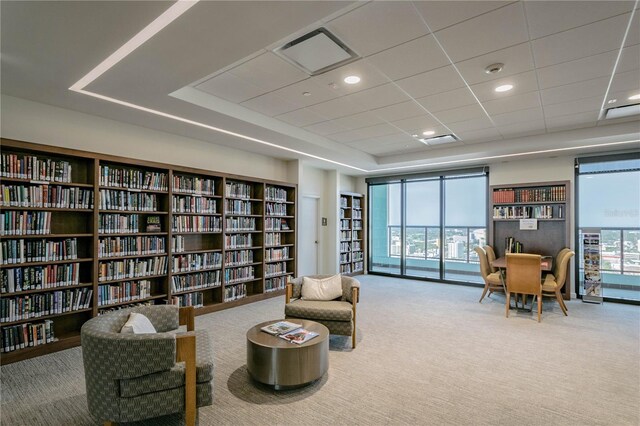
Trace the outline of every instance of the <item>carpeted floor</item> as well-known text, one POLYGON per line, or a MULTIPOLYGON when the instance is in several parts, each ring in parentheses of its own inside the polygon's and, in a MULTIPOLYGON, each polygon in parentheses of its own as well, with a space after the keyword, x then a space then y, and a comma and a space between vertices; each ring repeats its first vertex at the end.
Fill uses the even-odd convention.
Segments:
MULTIPOLYGON (((400 424, 547 425, 640 425, 640 307, 615 304, 594 305, 575 301, 568 303, 569 316, 565 318, 554 300, 545 301, 541 324, 531 312, 513 311, 508 319, 504 317, 504 296, 496 295, 478 304, 481 289, 362 275, 362 297, 358 309, 358 347, 351 351, 349 338, 331 337, 329 373, 315 384, 298 390, 278 392, 251 382, 246 373, 245 331, 258 322, 282 317, 284 299, 278 298, 198 317, 195 327, 209 329, 214 339, 216 360, 214 405, 199 410, 200 425, 314 425, 335 424, 390 425, 400 424)), ((2 425, 95 425, 87 410, 80 347, 2 367, 2 425)), ((176 419, 165 417, 145 424, 174 424, 176 419)))

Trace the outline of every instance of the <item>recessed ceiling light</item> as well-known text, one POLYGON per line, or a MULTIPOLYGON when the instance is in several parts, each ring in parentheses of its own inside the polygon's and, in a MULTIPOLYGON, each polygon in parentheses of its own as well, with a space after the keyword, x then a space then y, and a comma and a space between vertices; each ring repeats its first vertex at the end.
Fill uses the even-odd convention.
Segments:
POLYGON ((303 96, 309 96, 312 94, 309 92, 303 92, 303 96))
POLYGON ((351 76, 346 76, 348 77, 344 78, 344 82, 348 84, 356 84, 360 82, 361 80, 362 79, 358 76, 353 75, 351 76))
POLYGON ((507 84, 496 87, 494 90, 497 92, 505 92, 511 90, 513 87, 514 86, 510 84, 507 84))
POLYGON ((430 136, 435 134, 435 131, 431 130, 426 130, 428 131, 424 131, 421 133, 425 136, 430 136))
POLYGON ((618 99, 611 99, 607 101, 607 104, 612 104, 618 101, 616 100, 618 99))
POLYGON ((413 134, 412 137, 416 138, 419 136, 417 134, 413 134))
POLYGON ((640 94, 636 94, 631 96, 627 99, 630 100, 639 100, 640 98, 640 94))
POLYGON ((503 70, 504 64, 502 63, 496 63, 490 65, 485 68, 485 73, 490 74, 494 74, 498 73, 503 70))

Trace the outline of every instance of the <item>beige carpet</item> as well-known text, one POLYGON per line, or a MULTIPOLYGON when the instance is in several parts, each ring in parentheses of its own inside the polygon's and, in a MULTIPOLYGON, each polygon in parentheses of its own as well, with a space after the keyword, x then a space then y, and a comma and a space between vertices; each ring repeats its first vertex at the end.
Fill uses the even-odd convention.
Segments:
MULTIPOLYGON (((199 317, 195 326, 209 329, 216 343, 215 404, 200 410, 200 425, 313 425, 334 424, 379 425, 413 424, 536 425, 640 425, 640 307, 616 304, 593 305, 575 301, 568 303, 569 316, 565 318, 554 301, 545 301, 541 324, 530 312, 513 312, 508 319, 504 317, 504 296, 497 295, 478 304, 481 289, 363 275, 358 317, 358 347, 352 352, 348 338, 332 337, 329 373, 317 383, 299 390, 279 392, 252 383, 247 376, 245 362, 245 331, 257 322, 282 317, 283 298, 274 299, 199 317)), ((80 348, 70 350, 2 367, 2 425, 95 425, 87 410, 80 348)), ((147 424, 175 424, 175 419, 165 418, 147 424)))

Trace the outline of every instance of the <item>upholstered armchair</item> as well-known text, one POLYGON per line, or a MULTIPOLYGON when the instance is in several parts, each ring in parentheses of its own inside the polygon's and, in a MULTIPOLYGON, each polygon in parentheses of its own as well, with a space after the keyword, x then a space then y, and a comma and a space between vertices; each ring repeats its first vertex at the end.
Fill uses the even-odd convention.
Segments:
MULTIPOLYGON (((285 318, 293 320, 298 319, 308 319, 325 325, 329 329, 330 334, 352 336, 352 348, 356 348, 356 305, 359 300, 360 282, 354 278, 342 275, 341 279, 342 287, 342 295, 334 300, 328 301, 306 300, 301 299, 303 277, 292 279, 287 283, 286 291, 285 318)), ((331 275, 313 275, 308 278, 321 279, 332 277, 331 275)))
POLYGON ((80 328, 88 405, 93 417, 106 425, 122 422, 131 422, 176 413, 184 413, 186 425, 195 425, 196 407, 211 405, 213 396, 213 350, 206 330, 193 331, 194 320, 192 308, 179 308, 173 305, 158 305, 154 306, 141 306, 112 312, 90 319, 80 328), (148 334, 128 334, 119 332, 133 311, 147 317, 157 332, 148 334), (188 332, 179 332, 179 325, 187 325, 188 332))

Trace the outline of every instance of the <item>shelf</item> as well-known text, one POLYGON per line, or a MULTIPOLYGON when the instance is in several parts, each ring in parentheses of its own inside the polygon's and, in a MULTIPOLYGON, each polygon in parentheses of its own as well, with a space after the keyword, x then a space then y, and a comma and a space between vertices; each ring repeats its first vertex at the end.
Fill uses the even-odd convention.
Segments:
POLYGON ((281 244, 277 245, 265 245, 265 248, 272 248, 287 247, 291 247, 295 245, 293 244, 281 244))
POLYGON ((231 282, 225 282, 224 285, 227 286, 237 285, 240 284, 255 281, 262 280, 262 277, 255 277, 253 278, 249 278, 231 282))
POLYGON ((118 302, 113 304, 103 305, 98 306, 98 310, 104 309, 108 309, 114 307, 125 305, 128 305, 134 303, 139 303, 147 301, 165 298, 167 298, 167 294, 159 294, 161 295, 149 296, 151 297, 137 299, 126 301, 118 302))
POLYGON ((253 246, 251 247, 236 247, 230 248, 232 247, 227 247, 226 246, 225 251, 229 251, 248 250, 253 250, 260 249, 263 247, 261 246, 253 246))
POLYGON ((36 317, 32 317, 27 319, 18 320, 10 322, 4 322, 0 323, 0 326, 3 327, 20 324, 27 322, 31 322, 44 320, 58 317, 63 316, 72 315, 92 311, 92 308, 84 308, 84 309, 69 311, 61 313, 40 316, 36 317))
POLYGON ((119 260, 122 259, 138 258, 157 257, 162 257, 167 256, 166 252, 162 253, 153 254, 131 255, 124 255, 105 257, 99 257, 98 260, 101 261, 119 260))
POLYGON ((262 218, 262 215, 251 214, 235 213, 225 212, 225 216, 238 217, 249 217, 262 218))
POLYGON ((264 199, 252 198, 237 197, 231 196, 225 196, 225 199, 238 200, 249 201, 262 202, 263 200, 264 199))
POLYGON ((172 215, 177 216, 222 216, 222 214, 220 213, 203 213, 183 212, 172 212, 172 215))
POLYGON ((294 219, 295 217, 296 216, 286 215, 279 215, 269 214, 265 214, 265 218, 277 218, 290 219, 294 219))
POLYGON ((293 275, 293 272, 281 272, 283 273, 279 273, 271 275, 265 275, 265 279, 275 278, 284 276, 288 276, 293 275))
POLYGON ((199 288, 194 288, 183 290, 172 292, 172 296, 181 295, 200 291, 204 291, 219 288, 221 288, 221 284, 217 284, 217 285, 199 288))
POLYGON ((98 187, 99 190, 103 189, 112 190, 116 190, 130 192, 142 192, 149 193, 164 194, 168 194, 168 190, 153 190, 147 189, 125 188, 121 187, 103 186, 102 185, 98 187))
POLYGON ((564 221, 567 219, 563 218, 524 218, 510 219, 496 218, 491 219, 496 222, 517 222, 521 220, 524 220, 535 219, 538 221, 564 221))
POLYGON ((167 273, 156 275, 152 275, 137 277, 132 277, 110 280, 98 281, 96 285, 100 285, 116 283, 128 281, 138 281, 142 280, 159 278, 163 278, 167 277, 167 273))
POLYGON ((203 249, 199 250, 192 250, 177 252, 172 252, 171 255, 173 256, 187 254, 207 253, 214 252, 220 252, 223 250, 221 249, 203 249))
MULTIPOLYGON (((249 233, 261 233, 264 231, 256 230, 233 230, 227 229, 223 232, 226 234, 230 234, 249 233)), ((270 231, 266 231, 264 232, 268 232, 270 231)))
POLYGON ((43 293, 57 291, 62 290, 75 289, 87 287, 91 287, 94 285, 91 283, 80 283, 82 284, 74 285, 53 287, 38 289, 26 290, 18 292, 5 293, 1 293, 0 297, 11 297, 32 294, 39 293, 43 293))
POLYGON ((220 234, 223 232, 221 231, 172 231, 172 235, 200 235, 207 234, 205 235, 214 234, 220 234))
POLYGON ((147 211, 125 210, 113 210, 101 209, 100 208, 99 213, 104 214, 102 213, 109 214, 131 214, 152 215, 166 215, 169 213, 166 211, 147 211))
POLYGON ((231 264, 227 265, 227 264, 224 265, 225 269, 235 268, 247 266, 253 266, 262 264, 262 262, 251 262, 253 263, 235 264, 231 264))
POLYGON ((565 204, 568 202, 566 201, 538 201, 536 202, 494 202, 493 205, 496 206, 506 206, 527 205, 537 205, 558 204, 565 204))
POLYGON ((93 234, 87 233, 80 234, 39 234, 17 235, 0 235, 0 239, 14 239, 35 238, 42 238, 46 239, 53 238, 74 238, 93 237, 93 234))
POLYGON ((285 262, 294 260, 294 258, 285 258, 287 259, 271 260, 265 260, 265 263, 272 263, 285 262))
POLYGON ((291 233, 295 231, 293 230, 265 230, 265 232, 270 233, 291 233))
POLYGON ((221 199, 222 197, 221 195, 209 194, 202 194, 194 193, 184 192, 173 190, 172 191, 172 195, 181 196, 189 196, 203 198, 210 198, 221 199))
POLYGON ((266 199, 263 201, 271 203, 289 204, 294 204, 296 203, 292 201, 280 200, 276 200, 266 199))
POLYGON ((223 266, 219 266, 217 267, 209 268, 196 270, 186 271, 182 271, 172 272, 171 274, 175 276, 176 275, 183 275, 199 273, 203 272, 221 270, 223 266))
POLYGON ((165 236, 169 234, 166 232, 126 232, 124 233, 98 233, 99 238, 100 237, 121 236, 165 236))
POLYGON ((45 261, 33 262, 17 263, 0 265, 0 269, 9 268, 25 267, 34 266, 38 266, 58 264, 79 263, 89 262, 93 261, 93 258, 79 258, 75 259, 52 261, 45 261))
POLYGON ((10 206, 0 206, 0 209, 4 210, 25 211, 41 211, 64 212, 89 213, 93 213, 93 208, 68 208, 46 207, 32 207, 10 206))
POLYGON ((51 186, 55 185, 76 187, 87 188, 93 188, 94 184, 82 183, 47 181, 37 180, 18 178, 0 177, 0 181, 3 181, 21 183, 39 185, 47 185, 51 186))

